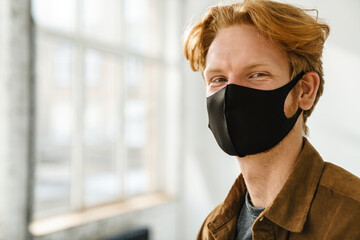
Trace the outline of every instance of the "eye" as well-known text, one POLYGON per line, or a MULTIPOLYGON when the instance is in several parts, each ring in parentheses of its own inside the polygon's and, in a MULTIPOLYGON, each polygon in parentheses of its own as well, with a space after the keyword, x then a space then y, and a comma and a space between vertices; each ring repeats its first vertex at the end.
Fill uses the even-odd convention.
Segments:
POLYGON ((223 78, 217 78, 211 81, 217 83, 222 82, 227 82, 227 79, 223 78))
POLYGON ((208 85, 211 86, 215 87, 216 86, 222 85, 227 82, 227 79, 222 77, 215 77, 213 78, 208 81, 208 85))
POLYGON ((209 80, 207 84, 207 96, 209 96, 218 91, 222 88, 226 86, 228 81, 226 78, 222 77, 218 76, 220 77, 214 77, 210 79, 209 80))
POLYGON ((264 73, 257 73, 250 75, 250 78, 256 78, 266 76, 264 73))

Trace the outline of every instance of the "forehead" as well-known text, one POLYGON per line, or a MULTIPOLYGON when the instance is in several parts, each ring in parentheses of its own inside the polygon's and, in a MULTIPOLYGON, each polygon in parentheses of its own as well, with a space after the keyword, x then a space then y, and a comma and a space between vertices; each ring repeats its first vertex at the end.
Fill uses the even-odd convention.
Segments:
POLYGON ((284 65, 288 65, 286 53, 279 47, 261 35, 255 26, 243 24, 244 25, 234 25, 220 30, 210 46, 206 59, 206 65, 205 70, 214 65, 217 67, 224 65, 229 65, 244 66, 250 64, 254 64, 263 63, 277 65, 277 66, 284 65))

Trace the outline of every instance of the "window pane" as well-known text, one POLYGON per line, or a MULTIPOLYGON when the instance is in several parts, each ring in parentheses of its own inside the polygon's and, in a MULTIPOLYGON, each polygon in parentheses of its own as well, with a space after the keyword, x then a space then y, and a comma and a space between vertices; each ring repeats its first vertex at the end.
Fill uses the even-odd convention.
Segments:
POLYGON ((76 31, 76 1, 72 0, 32 0, 32 6, 33 16, 37 24, 41 26, 45 26, 51 28, 66 31, 76 31))
POLYGON ((136 58, 127 58, 125 62, 124 68, 126 92, 126 97, 124 111, 124 138, 127 157, 127 164, 125 182, 125 190, 127 195, 133 195, 150 191, 150 187, 156 183, 156 179, 158 140, 158 102, 160 81, 160 68, 157 64, 142 61, 136 58))
POLYGON ((159 0, 124 0, 124 15, 125 33, 124 35, 126 47, 148 54, 153 55, 158 55, 160 49, 161 43, 159 21, 160 14, 159 7, 159 0))
POLYGON ((36 110, 37 114, 36 121, 36 157, 37 163, 36 174, 35 211, 37 212, 48 209, 65 209, 69 208, 70 180, 70 171, 71 147, 73 124, 73 102, 71 94, 72 91, 71 84, 74 79, 74 47, 69 42, 63 41, 55 41, 50 38, 43 38, 37 39, 36 90, 36 110))
POLYGON ((83 29, 85 34, 89 37, 95 38, 99 40, 103 40, 109 42, 118 42, 120 38, 121 25, 120 22, 121 17, 120 12, 120 1, 116 0, 82 0, 83 21, 83 29))
POLYGON ((84 88, 85 97, 84 120, 84 163, 85 183, 84 195, 85 204, 89 205, 101 203, 112 200, 119 196, 120 184, 120 178, 117 173, 116 156, 116 147, 119 125, 117 114, 118 94, 117 90, 120 76, 120 65, 115 57, 93 50, 87 50, 85 53, 85 79, 84 88))
POLYGON ((37 26, 36 40, 36 139, 35 216, 43 216, 70 210, 78 210, 86 207, 118 200, 122 198, 158 190, 159 111, 158 107, 161 90, 161 63, 149 60, 147 54, 159 59, 162 40, 160 36, 161 21, 159 0, 32 0, 33 17, 37 26))

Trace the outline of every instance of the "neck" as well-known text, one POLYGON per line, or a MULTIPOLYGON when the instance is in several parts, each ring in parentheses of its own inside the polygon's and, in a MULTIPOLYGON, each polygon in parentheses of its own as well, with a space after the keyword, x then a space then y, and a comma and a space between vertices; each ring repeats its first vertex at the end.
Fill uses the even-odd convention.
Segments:
POLYGON ((242 157, 244 158, 237 157, 244 180, 252 202, 255 207, 262 208, 266 208, 275 198, 285 183, 293 168, 302 148, 303 139, 302 138, 301 125, 298 120, 291 132, 278 144, 273 148, 266 152, 242 157))

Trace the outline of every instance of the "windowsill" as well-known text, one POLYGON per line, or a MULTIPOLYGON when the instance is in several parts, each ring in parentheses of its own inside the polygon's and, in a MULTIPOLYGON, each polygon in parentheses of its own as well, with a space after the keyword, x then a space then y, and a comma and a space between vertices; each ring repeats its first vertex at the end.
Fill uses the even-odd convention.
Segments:
POLYGON ((136 197, 116 203, 98 207, 94 208, 87 209, 83 211, 69 213, 60 215, 53 217, 49 217, 31 221, 29 228, 33 236, 42 236, 67 229, 79 226, 124 214, 149 208, 159 205, 167 203, 175 199, 170 195, 162 192, 160 193, 155 193, 136 197))

